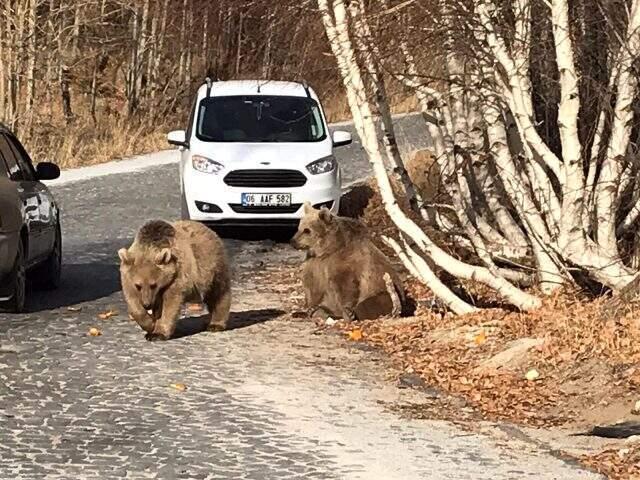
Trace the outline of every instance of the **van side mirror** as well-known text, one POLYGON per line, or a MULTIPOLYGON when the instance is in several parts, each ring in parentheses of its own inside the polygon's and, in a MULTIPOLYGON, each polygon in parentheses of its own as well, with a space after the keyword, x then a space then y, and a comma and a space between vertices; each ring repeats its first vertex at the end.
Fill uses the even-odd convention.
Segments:
POLYGON ((335 131, 333 134, 333 147, 339 147, 348 145, 352 143, 352 137, 350 133, 345 131, 335 131))
POLYGON ((188 144, 186 140, 186 134, 184 130, 176 130, 170 132, 167 136, 168 143, 175 146, 188 148, 188 144))

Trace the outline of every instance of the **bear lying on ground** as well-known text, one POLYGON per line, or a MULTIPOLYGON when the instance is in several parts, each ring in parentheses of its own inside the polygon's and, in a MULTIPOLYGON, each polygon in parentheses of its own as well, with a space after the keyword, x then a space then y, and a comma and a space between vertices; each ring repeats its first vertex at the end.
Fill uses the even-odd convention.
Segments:
POLYGON ((317 315, 352 320, 374 319, 386 315, 397 316, 401 314, 405 301, 404 290, 398 275, 388 258, 377 248, 369 238, 365 226, 360 222, 351 218, 333 216, 325 207, 318 211, 306 202, 304 208, 304 216, 300 222, 298 230, 291 242, 294 247, 300 250, 306 250, 307 256, 302 268, 302 277, 307 307, 311 316, 317 315))
POLYGON ((166 340, 172 337, 175 331, 182 304, 188 302, 204 302, 208 307, 211 317, 208 326, 209 330, 224 330, 227 326, 231 301, 229 265, 223 243, 215 233, 200 223, 191 221, 178 221, 172 224, 161 220, 153 220, 141 227, 131 247, 118 250, 120 260, 121 284, 130 315, 147 333, 147 340, 166 340))

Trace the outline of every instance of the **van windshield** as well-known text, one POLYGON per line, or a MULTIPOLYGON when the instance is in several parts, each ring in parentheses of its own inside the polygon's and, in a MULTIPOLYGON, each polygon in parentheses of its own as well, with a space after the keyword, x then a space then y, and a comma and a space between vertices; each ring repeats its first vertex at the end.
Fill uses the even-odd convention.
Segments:
POLYGON ((208 142, 316 142, 326 139, 324 124, 317 102, 310 98, 285 96, 268 96, 233 96, 204 98, 200 103, 196 127, 196 135, 200 140, 208 142))

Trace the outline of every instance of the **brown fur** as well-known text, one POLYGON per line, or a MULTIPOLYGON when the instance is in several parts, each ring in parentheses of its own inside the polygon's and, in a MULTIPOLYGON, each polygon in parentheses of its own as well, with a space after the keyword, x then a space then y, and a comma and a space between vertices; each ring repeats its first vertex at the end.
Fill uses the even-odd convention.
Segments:
POLYGON ((389 260, 369 239, 365 226, 357 220, 334 216, 326 209, 317 210, 305 203, 305 215, 301 220, 296 234, 291 241, 295 248, 307 251, 307 258, 303 266, 302 277, 307 307, 311 315, 318 314, 351 320, 373 319, 384 315, 399 314, 397 307, 404 301, 404 291, 400 280, 389 260))
POLYGON ((204 302, 208 307, 211 317, 209 323, 209 330, 226 329, 231 301, 229 267, 223 243, 215 233, 200 223, 191 221, 179 221, 172 223, 156 220, 143 225, 131 246, 118 251, 120 259, 121 284, 130 315, 147 333, 147 340, 167 340, 173 336, 182 304, 188 302, 204 302))
POLYGON ((412 182, 419 192, 424 202, 429 203, 433 203, 442 200, 443 192, 443 188, 441 184, 440 171, 434 157, 433 152, 427 149, 424 149, 415 151, 405 165, 408 174, 412 182))

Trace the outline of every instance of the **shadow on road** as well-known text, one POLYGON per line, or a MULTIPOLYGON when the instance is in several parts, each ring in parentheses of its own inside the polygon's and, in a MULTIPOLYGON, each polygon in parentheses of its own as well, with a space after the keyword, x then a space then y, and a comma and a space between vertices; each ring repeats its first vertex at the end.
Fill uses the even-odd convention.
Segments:
MULTIPOLYGON (((286 312, 278 309, 260 309, 258 310, 251 310, 240 312, 232 312, 229 321, 228 330, 232 330, 245 328, 272 320, 280 316, 286 312)), ((209 315, 203 315, 195 317, 186 317, 179 320, 173 339, 183 338, 201 333, 206 331, 209 320, 209 315)))
POLYGON ((113 241, 75 245, 66 248, 62 268, 62 278, 60 287, 52 291, 42 291, 30 288, 27 305, 27 311, 34 313, 66 307, 107 297, 120 290, 120 279, 118 259, 117 253, 118 249, 129 244, 130 240, 126 239, 113 241))
POLYGON ((216 227, 215 231, 222 239, 241 240, 250 241, 271 240, 280 243, 288 243, 296 232, 296 228, 292 227, 287 227, 273 226, 271 227, 216 227))
POLYGON ((27 309, 30 313, 34 313, 66 307, 107 297, 120 290, 120 279, 119 268, 117 264, 88 263, 86 264, 64 264, 62 281, 60 287, 53 291, 43 291, 32 289, 29 292, 27 309))
POLYGON ((245 328, 272 320, 284 314, 285 311, 278 309, 259 309, 257 310, 249 310, 241 312, 232 312, 229 321, 229 330, 245 328))

